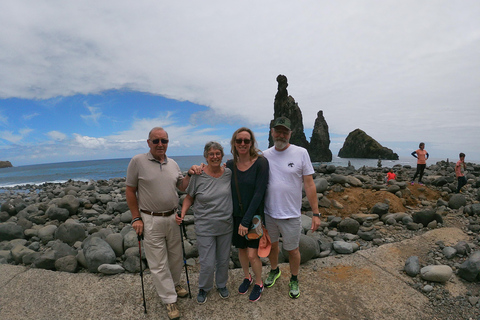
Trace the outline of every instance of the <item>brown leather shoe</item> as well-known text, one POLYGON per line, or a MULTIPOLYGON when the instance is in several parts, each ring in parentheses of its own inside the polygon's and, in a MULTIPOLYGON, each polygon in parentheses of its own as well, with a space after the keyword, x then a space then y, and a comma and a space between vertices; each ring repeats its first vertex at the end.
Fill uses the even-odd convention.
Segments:
POLYGON ((187 297, 188 293, 188 291, 181 286, 180 285, 176 285, 178 286, 175 286, 175 289, 178 297, 183 298, 187 297))
POLYGON ((176 304, 177 303, 173 303, 171 304, 166 304, 167 312, 169 319, 173 320, 180 319, 180 313, 176 304))

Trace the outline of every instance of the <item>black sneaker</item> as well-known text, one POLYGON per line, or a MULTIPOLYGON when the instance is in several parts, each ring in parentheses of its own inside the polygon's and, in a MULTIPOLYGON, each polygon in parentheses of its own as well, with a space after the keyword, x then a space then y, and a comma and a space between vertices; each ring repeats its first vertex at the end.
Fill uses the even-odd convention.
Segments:
POLYGON ((201 289, 200 289, 198 294, 197 297, 197 303, 202 304, 206 302, 207 300, 207 294, 208 294, 205 290, 201 289))
POLYGON ((221 288, 217 288, 218 291, 221 298, 225 299, 229 297, 229 292, 227 288, 225 287, 221 288))
POLYGON ((263 283, 261 286, 257 284, 255 284, 250 294, 249 299, 250 301, 254 302, 260 299, 262 291, 263 291, 263 283))
POLYGON ((239 293, 241 294, 245 294, 248 290, 253 281, 253 280, 250 274, 249 277, 250 278, 244 278, 244 279, 242 283, 239 287, 239 293))

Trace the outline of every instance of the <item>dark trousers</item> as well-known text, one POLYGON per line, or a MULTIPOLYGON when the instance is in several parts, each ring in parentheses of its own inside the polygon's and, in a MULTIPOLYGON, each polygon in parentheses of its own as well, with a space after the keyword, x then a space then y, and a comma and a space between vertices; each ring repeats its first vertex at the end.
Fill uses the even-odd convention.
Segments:
POLYGON ((413 182, 416 178, 418 174, 419 175, 419 179, 418 182, 420 183, 422 180, 423 174, 424 176, 424 171, 426 167, 426 164, 417 164, 417 168, 413 178, 412 180, 413 182))
POLYGON ((465 176, 461 176, 457 178, 458 180, 457 191, 455 192, 459 193, 462 187, 467 184, 467 180, 465 176))

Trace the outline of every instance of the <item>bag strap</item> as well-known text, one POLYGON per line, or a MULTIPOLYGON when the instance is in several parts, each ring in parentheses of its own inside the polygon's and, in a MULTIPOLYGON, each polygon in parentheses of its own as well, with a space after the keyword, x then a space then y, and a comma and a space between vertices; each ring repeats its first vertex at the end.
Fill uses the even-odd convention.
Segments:
POLYGON ((235 183, 237 194, 239 205, 242 215, 244 215, 243 206, 241 200, 241 198, 239 190, 237 174, 237 167, 235 163, 234 164, 234 177, 235 183))

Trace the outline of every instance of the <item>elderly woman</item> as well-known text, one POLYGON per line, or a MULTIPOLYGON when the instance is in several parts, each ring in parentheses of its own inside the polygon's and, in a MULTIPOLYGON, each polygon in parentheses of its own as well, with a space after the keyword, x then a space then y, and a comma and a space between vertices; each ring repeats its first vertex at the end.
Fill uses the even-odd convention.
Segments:
POLYGON ((188 209, 193 205, 195 228, 200 265, 199 284, 199 292, 197 296, 197 302, 201 304, 206 302, 208 292, 213 288, 214 272, 217 290, 222 298, 228 298, 229 293, 226 287, 228 275, 231 242, 233 226, 231 184, 232 171, 221 164, 224 154, 223 148, 219 143, 211 141, 206 144, 204 150, 204 156, 207 162, 201 174, 192 176, 186 191, 187 195, 183 202, 181 216, 177 218, 177 224, 181 223, 188 209))
POLYGON ((239 258, 245 277, 239 288, 239 294, 245 294, 253 282, 253 280, 249 272, 249 264, 251 265, 255 278, 255 284, 249 296, 249 301, 255 301, 259 300, 263 289, 263 282, 261 277, 262 271, 262 263, 258 255, 259 239, 255 240, 247 240, 245 236, 248 232, 250 226, 255 215, 260 215, 263 221, 264 213, 264 198, 268 182, 269 170, 269 165, 267 159, 260 155, 254 135, 252 131, 246 127, 242 127, 235 131, 232 136, 231 143, 231 149, 234 159, 227 161, 227 168, 233 171, 232 184, 233 209, 234 223, 234 228, 232 241, 234 246, 239 249, 239 258), (239 202, 239 195, 241 199, 239 202))

